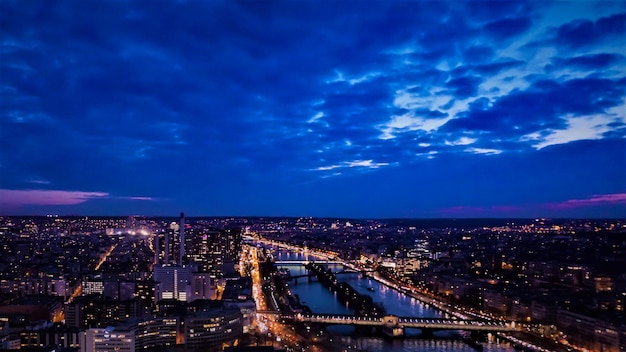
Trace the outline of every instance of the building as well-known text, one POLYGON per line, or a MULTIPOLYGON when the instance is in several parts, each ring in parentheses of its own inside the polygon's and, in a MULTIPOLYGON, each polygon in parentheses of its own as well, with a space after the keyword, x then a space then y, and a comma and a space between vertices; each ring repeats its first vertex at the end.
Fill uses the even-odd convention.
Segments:
POLYGON ((121 331, 111 327, 106 328, 100 328, 88 329, 81 335, 80 351, 83 352, 136 352, 134 331, 121 331))
POLYGON ((216 281, 209 273, 193 272, 191 276, 189 285, 188 302, 191 302, 198 299, 215 299, 217 290, 216 281))
POLYGON ((146 310, 145 302, 138 298, 130 300, 120 300, 112 299, 103 295, 95 294, 78 297, 65 305, 65 323, 70 327, 86 328, 90 327, 94 328, 99 327, 101 328, 114 323, 131 318, 142 317, 146 310))
POLYGON ((571 343, 586 348, 601 351, 612 351, 616 352, 620 350, 620 330, 622 330, 610 323, 598 318, 582 314, 577 313, 563 309, 559 309, 557 313, 557 327, 568 335, 571 343))
POLYGON ((93 294, 103 294, 104 292, 104 281, 100 280, 87 279, 82 281, 82 284, 81 295, 85 296, 93 294))
POLYGON ((0 350, 19 350, 21 347, 20 339, 18 338, 13 337, 9 335, 0 335, 0 350))
POLYGON ((184 326, 185 346, 188 351, 218 351, 222 350, 224 346, 232 346, 243 332, 242 317, 241 311, 236 309, 223 309, 219 308, 204 312, 192 313, 185 317, 184 326))
POLYGON ((115 327, 89 329, 82 333, 82 338, 80 346, 81 352, 89 352, 96 351, 100 352, 119 351, 131 352, 140 351, 157 348, 160 350, 166 350, 168 346, 174 346, 176 342, 178 326, 178 320, 175 318, 152 318, 154 319, 140 320, 136 319, 128 320, 115 327))
POLYGON ((198 267, 198 271, 210 273, 212 278, 219 279, 226 275, 235 273, 234 266, 238 261, 242 243, 241 228, 232 228, 222 229, 206 228, 204 229, 186 229, 186 238, 185 257, 188 262, 194 262, 198 267))
POLYGON ((155 285, 155 302, 166 299, 173 299, 183 301, 187 301, 192 296, 187 293, 191 290, 189 286, 192 276, 193 267, 189 266, 167 265, 165 264, 161 266, 155 266, 153 269, 153 277, 155 285))
POLYGON ((242 278, 227 280, 226 285, 222 295, 222 299, 225 308, 239 309, 242 314, 243 333, 247 333, 251 331, 254 317, 256 312, 256 304, 253 298, 252 291, 252 281, 250 277, 240 277, 242 278))
POLYGON ((597 276, 599 277, 594 277, 594 289, 595 293, 606 292, 611 292, 613 287, 613 283, 611 277, 605 276, 597 276))
POLYGON ((140 321, 132 324, 132 328, 135 334, 135 346, 137 350, 141 350, 158 347, 172 346, 176 344, 178 326, 178 322, 177 318, 170 318, 165 317, 161 318, 157 318, 140 321))
POLYGON ((10 293, 18 296, 31 295, 59 296, 65 298, 70 295, 70 287, 63 278, 38 277, 34 278, 21 278, 7 279, 0 280, 0 293, 10 293))
POLYGON ((42 325, 29 327, 20 333, 20 347, 39 347, 56 346, 64 348, 80 348, 80 339, 82 332, 77 328, 68 327, 62 324, 57 324, 47 323, 42 325))
POLYGON ((418 271, 428 265, 428 261, 423 259, 417 258, 396 258, 396 272, 400 275, 405 276, 409 276, 414 275, 418 271))
POLYGON ((185 219, 184 214, 182 211, 180 215, 179 226, 179 258, 177 262, 178 264, 182 266, 182 265, 186 264, 185 247, 186 243, 185 236, 185 219))
POLYGON ((58 296, 33 295, 31 296, 24 296, 12 301, 8 304, 0 305, 0 315, 4 315, 7 316, 17 314, 21 314, 25 316, 27 321, 37 321, 42 320, 47 321, 51 321, 63 311, 63 298, 58 296))
POLYGON ((186 240, 185 231, 187 226, 185 222, 184 213, 181 212, 179 222, 171 222, 167 231, 164 235, 165 239, 163 264, 176 264, 181 266, 187 263, 186 248, 186 240))
POLYGON ((136 282, 134 281, 93 278, 85 278, 82 282, 82 290, 81 295, 85 296, 92 294, 102 294, 107 297, 118 300, 128 300, 133 299, 136 295, 136 282))

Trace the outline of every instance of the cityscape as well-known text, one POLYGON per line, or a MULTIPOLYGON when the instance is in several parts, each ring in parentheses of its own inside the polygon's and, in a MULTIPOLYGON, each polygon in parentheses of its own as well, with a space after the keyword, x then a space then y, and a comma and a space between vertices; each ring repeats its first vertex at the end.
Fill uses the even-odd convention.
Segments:
POLYGON ((182 212, 179 217, 65 217, 54 215, 35 217, 0 217, 0 231, 0 348, 5 350, 46 351, 433 351, 445 350, 526 351, 622 351, 626 345, 626 321, 623 314, 626 295, 626 220, 510 219, 401 219, 374 220, 319 218, 207 217, 187 218, 182 212))
POLYGON ((47 352, 309 352, 515 352, 626 352, 626 1, 616 0, 73 0, 0 0, 0 351, 47 352))

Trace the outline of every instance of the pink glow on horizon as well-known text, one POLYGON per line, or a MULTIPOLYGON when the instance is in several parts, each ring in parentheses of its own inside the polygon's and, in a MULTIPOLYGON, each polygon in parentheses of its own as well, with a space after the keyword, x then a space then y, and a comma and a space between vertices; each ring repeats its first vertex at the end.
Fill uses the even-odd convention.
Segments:
POLYGON ((67 191, 59 190, 16 190, 0 189, 0 204, 5 206, 16 207, 24 205, 73 205, 83 203, 90 199, 108 197, 109 193, 99 192, 67 191))
POLYGON ((614 194, 594 195, 586 199, 572 199, 557 203, 552 203, 546 204, 546 207, 554 209, 567 209, 601 205, 626 204, 626 193, 616 193, 614 194))
POLYGON ((12 209, 27 205, 74 205, 83 203, 92 199, 121 199, 145 201, 151 201, 156 199, 150 197, 142 196, 112 197, 109 193, 103 192, 65 191, 66 190, 18 190, 0 189, 0 209, 12 209))

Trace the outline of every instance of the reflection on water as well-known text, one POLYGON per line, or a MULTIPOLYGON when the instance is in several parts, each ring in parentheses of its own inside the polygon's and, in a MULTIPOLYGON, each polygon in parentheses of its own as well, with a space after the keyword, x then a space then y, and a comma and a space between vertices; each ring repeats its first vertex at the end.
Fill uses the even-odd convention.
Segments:
MULTIPOLYGON (((398 351, 409 352, 462 351, 460 352, 476 352, 476 349, 457 339, 438 338, 430 339, 404 339, 392 340, 380 338, 361 337, 357 338, 346 336, 342 336, 338 338, 342 344, 356 347, 358 349, 371 352, 394 352, 398 351)), ((483 343, 484 348, 483 351, 492 352, 509 352, 515 350, 508 344, 483 343)))
MULTIPOLYGON (((393 340, 376 337, 356 337, 354 326, 328 326, 327 331, 340 335, 338 338, 343 345, 349 345, 365 351, 378 352, 376 351, 395 352, 404 351, 408 352, 453 351, 475 351, 475 349, 460 340, 461 336, 458 331, 436 331, 434 339, 410 338, 393 340)), ((444 313, 428 305, 388 287, 369 277, 363 277, 357 273, 346 273, 337 275, 338 280, 347 282, 360 293, 371 296, 374 302, 382 304, 387 313, 402 316, 433 318, 445 317, 444 313)), ((304 277, 289 283, 292 293, 298 295, 301 302, 309 306, 314 313, 327 314, 354 314, 353 310, 348 306, 339 302, 335 294, 314 279, 304 277)), ((308 254, 279 251, 275 255, 276 261, 290 261, 303 260, 310 261, 324 261, 308 254)), ((515 350, 507 343, 483 343, 484 351, 495 352, 511 352, 515 350)), ((281 267, 288 268, 292 276, 305 275, 307 270, 300 264, 277 265, 281 267)), ((329 268, 334 272, 339 272, 343 270, 343 266, 339 264, 329 264, 329 268)), ((416 336, 420 333, 418 329, 411 329, 406 332, 408 336, 412 335, 416 336)))

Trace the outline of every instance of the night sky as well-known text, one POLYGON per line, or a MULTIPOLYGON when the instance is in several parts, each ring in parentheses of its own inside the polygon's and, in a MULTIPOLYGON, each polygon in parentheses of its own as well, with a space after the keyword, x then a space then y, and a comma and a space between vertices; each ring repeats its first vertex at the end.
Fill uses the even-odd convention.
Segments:
POLYGON ((181 210, 191 216, 311 216, 374 218, 404 217, 626 217, 626 1, 527 2, 365 1, 7 1, 0 1, 0 214, 11 215, 177 215, 181 210))

